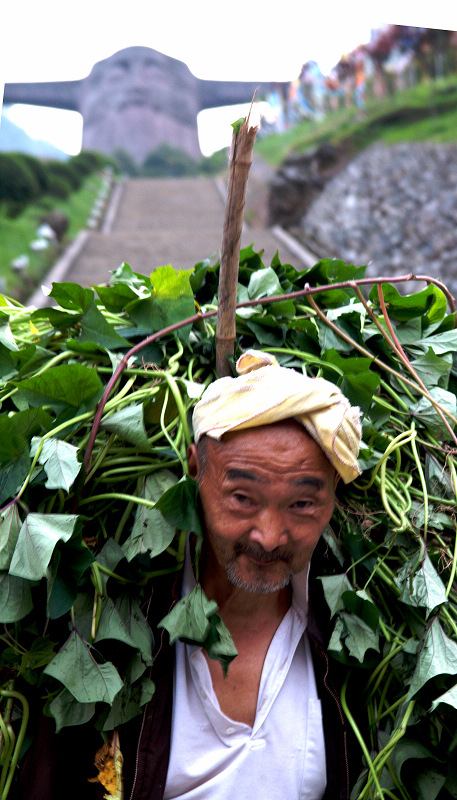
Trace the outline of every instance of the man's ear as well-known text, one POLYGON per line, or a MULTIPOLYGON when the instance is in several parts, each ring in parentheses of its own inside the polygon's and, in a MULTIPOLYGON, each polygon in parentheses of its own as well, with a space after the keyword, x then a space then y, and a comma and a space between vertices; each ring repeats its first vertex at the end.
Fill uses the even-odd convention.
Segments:
POLYGON ((334 489, 336 490, 336 488, 341 476, 340 475, 339 473, 335 471, 334 489))
POLYGON ((200 471, 200 467, 198 459, 197 448, 194 443, 188 447, 187 452, 187 456, 189 471, 190 476, 196 480, 197 480, 200 471))

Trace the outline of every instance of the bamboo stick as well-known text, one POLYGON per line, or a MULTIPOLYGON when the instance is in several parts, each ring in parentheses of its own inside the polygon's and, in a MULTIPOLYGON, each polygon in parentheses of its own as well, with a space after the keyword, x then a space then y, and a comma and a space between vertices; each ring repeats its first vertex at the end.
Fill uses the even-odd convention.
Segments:
POLYGON ((227 197, 222 241, 219 283, 219 295, 216 331, 216 371, 219 377, 231 375, 230 365, 228 360, 234 353, 236 334, 235 318, 240 246, 248 177, 252 161, 252 153, 258 126, 249 126, 249 115, 241 124, 238 130, 235 126, 232 138, 230 158, 227 197))

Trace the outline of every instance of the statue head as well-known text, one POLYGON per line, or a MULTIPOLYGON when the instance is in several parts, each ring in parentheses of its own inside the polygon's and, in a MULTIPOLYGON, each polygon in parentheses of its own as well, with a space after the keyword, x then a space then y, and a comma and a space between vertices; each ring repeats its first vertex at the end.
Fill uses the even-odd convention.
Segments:
POLYGON ((196 157, 200 157, 196 127, 196 117, 199 111, 197 91, 197 80, 184 63, 147 47, 134 46, 124 49, 95 64, 89 75, 81 84, 79 106, 84 119, 84 133, 83 146, 87 149, 96 149, 110 153, 118 147, 124 147, 135 155, 138 161, 164 141, 190 152, 196 157))

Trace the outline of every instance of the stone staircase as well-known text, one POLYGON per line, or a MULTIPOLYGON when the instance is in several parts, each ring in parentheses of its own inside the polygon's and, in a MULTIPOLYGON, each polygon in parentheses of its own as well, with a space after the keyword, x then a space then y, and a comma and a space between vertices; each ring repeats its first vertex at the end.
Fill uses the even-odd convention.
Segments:
MULTIPOLYGON (((172 179, 142 179, 128 180, 119 187, 100 231, 84 231, 43 283, 49 287, 53 281, 72 281, 84 286, 107 282, 112 271, 125 261, 138 273, 147 274, 162 265, 170 264, 175 268, 191 269, 198 261, 218 255, 221 245, 225 208, 225 186, 216 179, 199 177, 172 179)), ((307 264, 302 252, 295 252, 288 239, 281 238, 263 227, 250 228, 245 224, 242 235, 241 247, 253 244, 256 250, 264 250, 264 263, 268 266, 278 249, 281 260, 301 268, 307 264)), ((41 289, 30 301, 33 305, 41 305, 46 301, 41 289)))

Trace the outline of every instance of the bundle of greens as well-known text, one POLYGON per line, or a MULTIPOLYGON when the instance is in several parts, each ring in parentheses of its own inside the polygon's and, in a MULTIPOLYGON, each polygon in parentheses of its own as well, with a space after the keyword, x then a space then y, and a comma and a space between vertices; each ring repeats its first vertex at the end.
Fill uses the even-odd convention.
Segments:
MULTIPOLYGON (((214 336, 219 264, 204 261, 189 272, 160 267, 149 277, 137 274, 125 263, 113 272, 109 284, 88 289, 71 283, 54 284, 50 294, 56 305, 33 311, 3 297, 0 309, 0 613, 2 650, 0 655, 1 747, 0 798, 7 797, 27 730, 28 708, 54 716, 58 730, 71 725, 95 726, 107 735, 140 712, 155 690, 148 676, 153 652, 152 634, 143 614, 155 577, 180 570, 188 531, 201 535, 195 482, 187 475, 186 449, 191 440, 191 409, 215 374, 214 336)), ((452 755, 457 743, 457 619, 455 518, 457 506, 456 439, 457 334, 454 308, 445 288, 428 278, 424 289, 400 295, 394 280, 364 280, 364 269, 328 259, 303 272, 275 260, 267 267, 251 247, 240 253, 236 355, 251 346, 274 353, 280 364, 334 381, 364 413, 360 480, 340 489, 331 528, 325 534, 336 565, 320 577, 334 625, 329 654, 346 665, 347 680, 342 697, 346 713, 360 740, 360 778, 351 799, 443 800, 457 796, 457 774, 452 755), (364 692, 367 736, 360 733, 346 699, 354 682, 364 692)), ((163 621, 172 641, 179 637, 200 643, 227 668, 236 651, 216 609, 197 586, 163 621)))

